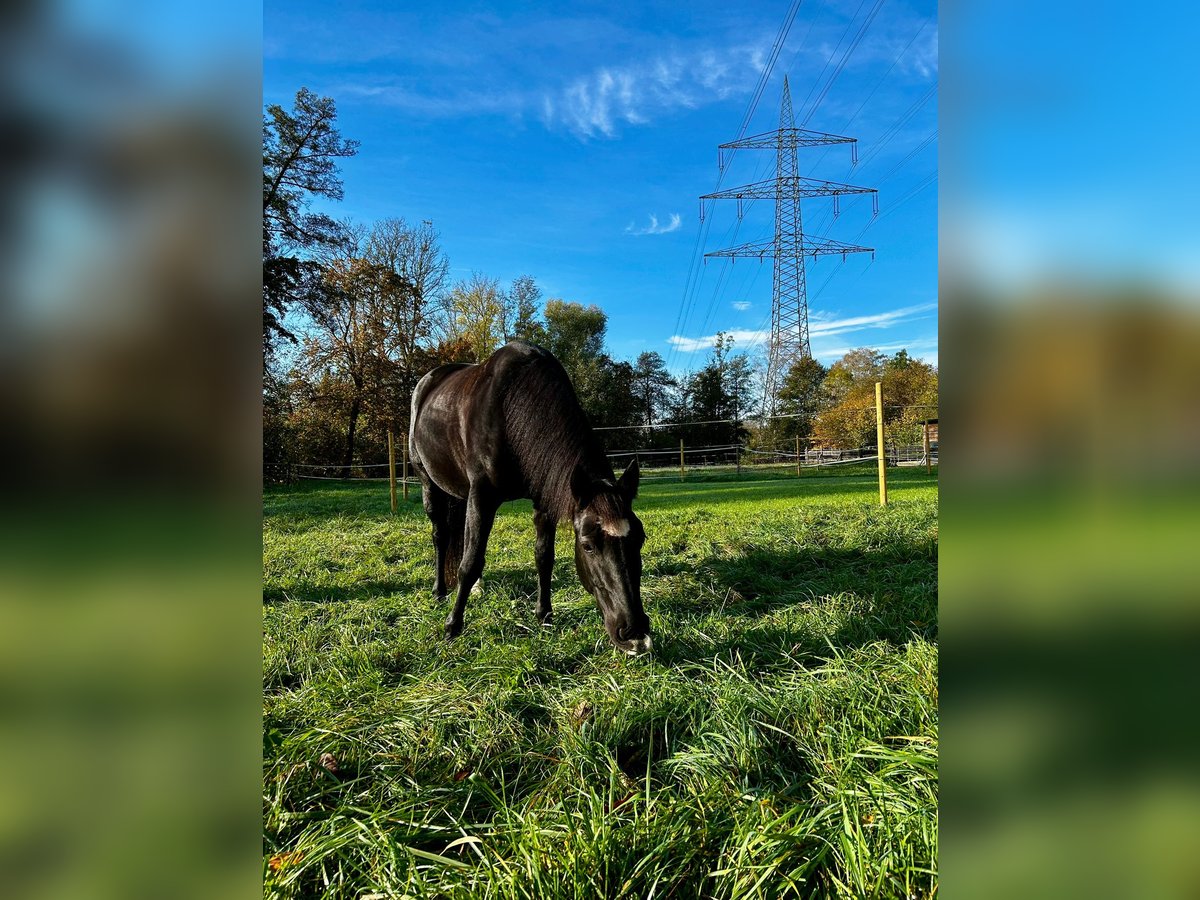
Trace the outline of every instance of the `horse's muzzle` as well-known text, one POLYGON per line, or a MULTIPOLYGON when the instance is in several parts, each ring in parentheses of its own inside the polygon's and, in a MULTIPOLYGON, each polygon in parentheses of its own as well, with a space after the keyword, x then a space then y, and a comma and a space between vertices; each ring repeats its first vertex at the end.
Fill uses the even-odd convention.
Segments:
POLYGON ((653 648, 652 638, 648 634, 647 636, 629 641, 627 646, 624 652, 630 655, 639 655, 651 652, 653 648))

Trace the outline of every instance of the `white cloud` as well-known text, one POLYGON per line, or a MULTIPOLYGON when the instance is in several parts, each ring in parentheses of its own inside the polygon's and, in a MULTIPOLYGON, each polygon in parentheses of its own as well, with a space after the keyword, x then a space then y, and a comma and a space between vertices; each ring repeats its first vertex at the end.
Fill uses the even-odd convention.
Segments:
POLYGON ((645 124, 656 114, 679 108, 694 108, 751 90, 761 68, 761 49, 755 46, 745 46, 722 51, 702 50, 676 54, 618 66, 604 66, 562 87, 543 93, 540 105, 544 123, 548 126, 563 126, 581 137, 614 137, 620 123, 645 124))
POLYGON ((887 328, 899 323, 927 317, 918 314, 937 310, 937 302, 932 302, 902 308, 877 314, 836 319, 829 319, 822 316, 810 316, 809 334, 811 338, 822 336, 830 336, 872 328, 887 328))
POLYGON ((747 301, 735 301, 731 304, 733 308, 738 311, 745 311, 751 308, 752 304, 747 301))
POLYGON ((668 225, 660 225, 657 216, 653 214, 649 215, 650 225, 642 229, 635 228, 634 224, 630 223, 625 230, 626 234, 635 235, 666 234, 678 230, 681 226, 681 218, 679 214, 671 213, 668 225))
MULTIPOLYGON (((859 331, 890 328, 895 325, 930 318, 927 314, 937 309, 936 301, 875 314, 840 318, 828 318, 828 314, 817 313, 810 315, 809 338, 815 342, 821 339, 859 331)), ((693 338, 676 335, 669 337, 667 342, 682 352, 706 351, 713 347, 717 336, 715 335, 693 338)), ((725 333, 735 338, 735 346, 743 349, 761 343, 765 344, 770 336, 770 331, 733 329, 725 333)), ((822 359, 839 357, 854 348, 832 348, 813 354, 822 359)), ((872 346, 880 350, 911 348, 930 345, 929 340, 920 343, 872 346)), ((936 348, 936 338, 931 345, 936 348)))
MULTIPOLYGON (((691 352, 706 351, 712 349, 717 339, 716 335, 698 338, 687 338, 676 335, 669 338, 667 342, 682 352, 691 352)), ((733 338, 735 349, 745 349, 752 345, 766 342, 770 335, 770 331, 762 330, 733 329, 723 333, 733 338)))

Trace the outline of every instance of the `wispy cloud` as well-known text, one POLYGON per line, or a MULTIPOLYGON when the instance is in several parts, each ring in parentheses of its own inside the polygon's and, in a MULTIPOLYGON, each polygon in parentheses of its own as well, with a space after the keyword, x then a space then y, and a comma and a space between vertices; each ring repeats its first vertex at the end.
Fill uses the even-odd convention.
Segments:
POLYGON ((528 105, 528 98, 514 92, 467 89, 449 89, 440 93, 430 93, 387 80, 373 82, 355 81, 335 82, 328 90, 330 94, 353 97, 400 109, 406 113, 431 119, 459 117, 465 115, 493 114, 519 117, 528 105))
POLYGON ((761 69, 762 59, 761 47, 745 46, 721 51, 706 49, 674 54, 623 65, 602 67, 559 88, 544 92, 541 98, 542 120, 549 127, 564 127, 581 137, 614 137, 621 123, 638 125, 650 122, 655 115, 681 108, 696 108, 751 89, 761 69))
POLYGON ((923 31, 912 50, 901 61, 902 68, 923 78, 929 78, 937 75, 939 58, 938 37, 938 31, 936 25, 923 31))
MULTIPOLYGON (((676 335, 668 338, 668 343, 675 347, 682 352, 691 352, 706 351, 713 348, 717 339, 717 335, 695 338, 689 338, 676 335)), ((752 345, 766 342, 770 335, 769 331, 763 330, 732 329, 723 333, 733 338, 735 348, 744 349, 752 345)))
POLYGON ((745 311, 751 308, 752 304, 748 301, 734 301, 731 305, 736 311, 745 311))
POLYGON ((671 213, 667 224, 660 225, 657 215, 649 214, 649 225, 645 228, 635 228, 634 224, 630 223, 625 230, 625 234, 636 235, 634 236, 665 234, 678 230, 681 226, 681 216, 675 213, 671 213))
MULTIPOLYGON (((937 308, 936 301, 869 315, 837 318, 830 318, 828 314, 815 313, 810 316, 809 333, 811 339, 816 340, 849 333, 874 329, 886 329, 901 323, 906 323, 928 318, 937 308)), ((706 351, 712 348, 717 338, 716 334, 695 338, 673 335, 667 342, 682 352, 693 352, 706 351)), ((765 345, 770 335, 769 331, 735 329, 725 332, 734 338, 736 347, 744 348, 761 343, 765 345)), ((854 348, 832 348, 818 353, 819 358, 837 357, 854 348)), ((893 345, 886 345, 875 348, 885 350, 893 345)), ((896 350, 906 345, 898 344, 896 350)))
POLYGON ((937 302, 932 302, 900 308, 883 313, 861 316, 831 319, 819 314, 810 314, 809 337, 830 336, 873 328, 887 328, 900 323, 929 317, 920 314, 930 313, 937 309, 937 302))

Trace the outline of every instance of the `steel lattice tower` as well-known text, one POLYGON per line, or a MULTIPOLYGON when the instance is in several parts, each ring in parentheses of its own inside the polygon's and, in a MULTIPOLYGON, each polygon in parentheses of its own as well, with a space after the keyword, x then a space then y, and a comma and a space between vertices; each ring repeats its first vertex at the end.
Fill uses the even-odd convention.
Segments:
POLYGON ((778 130, 719 145, 719 169, 724 172, 727 161, 724 151, 742 149, 773 149, 776 153, 776 176, 772 179, 701 196, 701 219, 704 215, 704 200, 736 198, 738 219, 743 217, 743 199, 773 199, 775 203, 775 228, 773 241, 753 242, 704 254, 708 257, 773 257, 772 319, 764 407, 766 413, 774 413, 779 389, 794 361, 811 356, 806 286, 805 256, 873 252, 873 248, 857 246, 803 234, 800 200, 805 197, 832 196, 834 217, 838 215, 838 197, 843 194, 872 194, 874 213, 878 214, 877 193, 874 189, 801 177, 798 172, 798 148, 839 143, 850 143, 853 162, 857 163, 856 139, 795 128, 789 85, 785 75, 778 130))

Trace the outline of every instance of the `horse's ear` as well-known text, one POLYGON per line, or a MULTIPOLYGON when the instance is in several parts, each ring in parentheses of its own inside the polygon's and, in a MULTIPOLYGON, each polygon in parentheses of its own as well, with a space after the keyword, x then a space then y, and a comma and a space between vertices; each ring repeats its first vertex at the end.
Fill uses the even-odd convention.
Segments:
POLYGON ((640 469, 636 456, 630 463, 618 481, 618 488, 629 503, 637 496, 640 477, 640 469))

